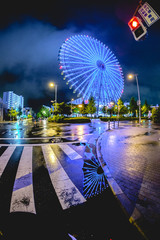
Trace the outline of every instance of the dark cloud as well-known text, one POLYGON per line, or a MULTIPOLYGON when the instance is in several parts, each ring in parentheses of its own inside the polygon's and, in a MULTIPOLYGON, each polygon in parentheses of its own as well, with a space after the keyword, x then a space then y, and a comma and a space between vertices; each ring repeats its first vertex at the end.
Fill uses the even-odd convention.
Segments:
MULTIPOLYGON (((65 84, 60 73, 58 62, 58 54, 61 44, 69 37, 76 34, 87 34, 100 40, 111 49, 118 59, 122 67, 124 74, 125 85, 123 99, 128 100, 133 95, 137 97, 136 82, 129 83, 126 77, 128 72, 138 73, 141 95, 142 99, 148 99, 148 102, 153 104, 160 103, 160 73, 159 60, 160 52, 159 48, 160 36, 160 20, 148 29, 148 36, 146 40, 141 42, 136 42, 133 37, 127 24, 129 20, 132 16, 138 4, 138 1, 105 1, 76 1, 60 1, 51 1, 47 4, 35 1, 31 4, 24 0, 22 4, 18 5, 15 1, 8 6, 6 0, 0 11, 1 28, 0 33, 0 93, 11 90, 25 97, 25 105, 30 105, 35 107, 42 103, 50 105, 50 100, 54 98, 54 90, 48 89, 48 81, 53 80, 58 86, 58 101, 69 101, 72 97, 76 98, 72 91, 65 84)), ((154 1, 148 1, 157 11, 160 10, 160 6, 154 1)))

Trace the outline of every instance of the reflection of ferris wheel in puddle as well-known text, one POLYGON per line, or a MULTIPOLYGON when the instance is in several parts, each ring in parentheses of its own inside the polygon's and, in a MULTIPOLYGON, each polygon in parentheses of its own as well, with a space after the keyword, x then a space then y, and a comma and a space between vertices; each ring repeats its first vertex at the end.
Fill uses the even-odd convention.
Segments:
POLYGON ((67 80, 66 84, 69 84, 71 90, 73 88, 78 97, 82 97, 84 100, 88 100, 92 95, 98 104, 106 105, 112 101, 116 103, 121 96, 123 92, 124 84, 122 71, 118 61, 114 55, 109 48, 99 41, 91 37, 84 35, 77 35, 69 38, 62 44, 59 54, 60 68, 62 71, 62 75, 64 75, 64 80, 67 80))

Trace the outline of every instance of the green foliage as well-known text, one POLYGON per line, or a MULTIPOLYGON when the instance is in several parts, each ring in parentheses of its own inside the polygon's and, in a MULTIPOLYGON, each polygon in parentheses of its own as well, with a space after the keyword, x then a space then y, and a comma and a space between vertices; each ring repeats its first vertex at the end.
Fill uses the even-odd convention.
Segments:
POLYGON ((148 114, 149 109, 150 111, 150 106, 148 104, 146 100, 145 101, 145 102, 142 107, 141 109, 142 113, 142 115, 148 114))
POLYGON ((18 108, 18 116, 20 117, 22 114, 22 107, 20 105, 18 108))
POLYGON ((114 111, 114 105, 113 107, 107 108, 107 112, 110 116, 111 117, 113 115, 114 111))
POLYGON ((84 103, 84 100, 81 105, 83 106, 79 108, 79 112, 83 115, 87 114, 88 113, 87 110, 87 104, 84 103))
POLYGON ((55 103, 54 106, 54 114, 57 114, 55 115, 59 114, 66 115, 70 115, 71 113, 71 106, 67 105, 67 104, 63 102, 61 103, 56 103, 56 109, 55 107, 55 103))
POLYGON ((42 106, 37 114, 37 117, 40 118, 48 118, 51 114, 49 109, 44 106, 42 106))
POLYGON ((91 122, 90 119, 91 118, 85 117, 80 117, 68 118, 64 118, 64 116, 56 115, 52 116, 54 117, 49 117, 48 120, 50 122, 65 123, 87 123, 91 122))
POLYGON ((132 97, 130 101, 130 107, 129 105, 130 108, 130 112, 134 115, 132 116, 136 116, 136 110, 138 110, 137 102, 136 101, 134 97, 132 97))
POLYGON ((9 111, 8 116, 11 118, 9 119, 16 120, 17 118, 18 112, 14 109, 12 107, 9 111))
POLYGON ((119 115, 123 115, 128 113, 129 111, 127 107, 125 106, 124 105, 122 100, 120 98, 117 103, 117 105, 115 105, 113 110, 115 114, 118 114, 118 109, 119 111, 119 115))
POLYGON ((106 114, 107 112, 107 106, 103 106, 102 109, 103 114, 106 114))
MULTIPOLYGON (((125 117, 121 115, 119 118, 120 121, 130 121, 139 120, 139 118, 137 117, 125 117)), ((115 116, 111 116, 113 117, 100 117, 101 122, 102 121, 105 121, 106 122, 110 120, 111 121, 116 121, 119 119, 115 116)), ((148 117, 143 117, 140 119, 148 119, 148 117)))
POLYGON ((160 123, 160 107, 159 105, 158 109, 154 108, 152 110, 152 119, 154 123, 160 123))
POLYGON ((86 111, 89 115, 90 113, 92 117, 92 113, 93 114, 96 112, 95 101, 93 97, 91 96, 89 100, 89 102, 87 106, 86 111))
POLYGON ((68 123, 87 123, 91 122, 90 118, 86 117, 75 117, 73 118, 65 118, 64 117, 63 122, 68 123))
POLYGON ((32 115, 31 114, 28 114, 27 118, 30 118, 28 119, 32 118, 32 115))
POLYGON ((48 122, 57 122, 58 123, 63 122, 64 116, 61 116, 57 114, 58 115, 54 115, 54 116, 48 118, 48 122))

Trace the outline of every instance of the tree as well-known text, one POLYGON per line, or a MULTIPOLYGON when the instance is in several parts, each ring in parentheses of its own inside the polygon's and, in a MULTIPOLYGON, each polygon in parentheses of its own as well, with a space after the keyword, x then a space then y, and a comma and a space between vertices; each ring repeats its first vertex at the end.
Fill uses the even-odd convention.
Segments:
POLYGON ((114 106, 113 106, 109 108, 107 108, 107 112, 110 116, 111 117, 113 115, 114 111, 114 106))
POLYGON ((147 102, 147 100, 145 100, 145 102, 142 107, 142 109, 141 107, 142 113, 143 115, 148 114, 148 112, 150 108, 150 107, 147 102))
POLYGON ((87 113, 91 114, 91 118, 93 113, 94 114, 96 112, 95 101, 93 97, 91 96, 89 100, 89 102, 87 106, 87 110, 86 108, 87 112, 87 113))
POLYGON ((87 114, 88 113, 87 110, 87 104, 84 103, 84 99, 83 101, 80 108, 79 107, 79 112, 83 115, 87 114))
POLYGON ((160 107, 159 105, 158 109, 154 108, 152 110, 152 119, 154 123, 160 123, 160 107))
POLYGON ((136 110, 138 110, 137 102, 136 101, 134 97, 132 97, 130 101, 130 106, 129 104, 130 112, 134 115, 132 116, 136 116, 136 110))
POLYGON ((19 104, 18 111, 18 116, 20 117, 22 114, 22 108, 19 104))
POLYGON ((63 102, 61 103, 56 103, 56 111, 55 108, 55 103, 54 106, 54 113, 55 115, 59 114, 64 115, 64 114, 69 115, 71 114, 71 106, 67 105, 67 104, 63 102))
POLYGON ((114 110, 113 110, 115 114, 118 114, 118 111, 120 115, 123 115, 128 113, 128 111, 127 107, 125 107, 122 100, 120 98, 117 103, 118 104, 114 106, 114 110))
POLYGON ((18 113, 15 109, 11 108, 9 111, 8 116, 9 114, 10 119, 15 120, 16 120, 18 113))
POLYGON ((102 109, 103 114, 105 115, 107 112, 107 106, 103 106, 102 109))
POLYGON ((42 106, 37 114, 37 117, 40 118, 47 118, 51 115, 50 110, 50 109, 44 106, 42 106))

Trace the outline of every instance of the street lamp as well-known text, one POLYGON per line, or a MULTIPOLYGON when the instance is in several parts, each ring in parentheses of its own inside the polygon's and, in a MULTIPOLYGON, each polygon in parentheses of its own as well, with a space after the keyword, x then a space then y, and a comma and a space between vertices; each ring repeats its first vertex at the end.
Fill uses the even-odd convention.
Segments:
POLYGON ((71 100, 71 116, 72 114, 72 101, 74 101, 73 97, 71 100))
POLYGON ((57 85, 55 83, 51 82, 49 84, 50 89, 51 88, 55 87, 55 112, 57 109, 57 85))
POLYGON ((138 74, 129 74, 128 76, 128 80, 129 78, 130 80, 134 78, 135 77, 137 84, 138 98, 139 113, 139 124, 141 124, 141 105, 140 94, 138 80, 138 74))

